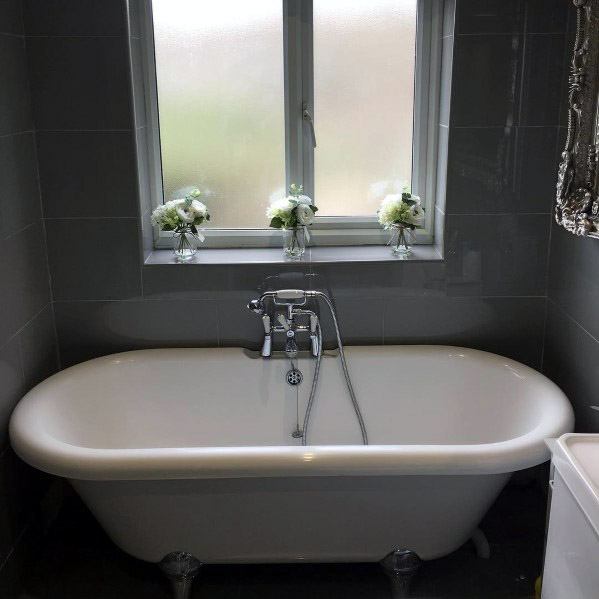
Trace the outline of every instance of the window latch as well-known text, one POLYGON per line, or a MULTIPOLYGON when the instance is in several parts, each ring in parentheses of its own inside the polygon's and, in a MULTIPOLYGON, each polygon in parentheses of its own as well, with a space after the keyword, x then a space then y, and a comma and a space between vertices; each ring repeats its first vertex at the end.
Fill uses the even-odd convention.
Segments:
POLYGON ((316 148, 316 138, 313 118, 311 113, 308 107, 308 103, 304 102, 302 106, 302 117, 303 121, 309 125, 312 139, 313 148, 316 148))

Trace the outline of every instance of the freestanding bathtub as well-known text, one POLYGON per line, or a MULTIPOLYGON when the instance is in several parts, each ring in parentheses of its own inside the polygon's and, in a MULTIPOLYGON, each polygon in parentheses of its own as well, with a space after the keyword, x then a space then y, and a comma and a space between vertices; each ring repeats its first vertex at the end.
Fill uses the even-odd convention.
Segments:
POLYGON ((379 561, 395 547, 408 548, 427 560, 451 553, 469 538, 513 471, 540 464, 549 457, 543 440, 572 430, 573 416, 569 401, 555 385, 539 373, 515 361, 484 352, 455 347, 425 346, 347 347, 346 356, 372 444, 363 447, 337 358, 325 355, 307 447, 290 435, 296 424, 296 389, 304 409, 314 362, 308 357, 298 360, 306 378, 299 388, 285 384, 286 359, 260 359, 241 349, 171 349, 136 351, 103 357, 64 370, 38 385, 17 405, 9 430, 14 449, 25 461, 42 470, 69 479, 115 543, 134 557, 156 563, 171 551, 186 551, 206 563, 379 561))

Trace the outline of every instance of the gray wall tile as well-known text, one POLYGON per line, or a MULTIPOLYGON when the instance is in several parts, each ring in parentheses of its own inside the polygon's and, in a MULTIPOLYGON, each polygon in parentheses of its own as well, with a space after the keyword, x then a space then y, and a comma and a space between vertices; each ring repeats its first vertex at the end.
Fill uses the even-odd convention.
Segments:
POLYGON ((404 262, 399 261, 362 265, 349 263, 335 264, 336 263, 312 265, 312 277, 309 287, 332 294, 337 299, 345 297, 355 298, 376 297, 386 297, 390 295, 405 295, 410 296, 441 295, 445 293, 445 264, 441 262, 404 262))
POLYGON ((27 79, 25 45, 24 39, 16 36, 0 34, 0 72, 2 76, 2 85, 0 85, 0 135, 32 130, 32 125, 29 96, 29 85, 27 79))
POLYGON ((514 213, 528 212, 549 213, 554 196, 556 167, 555 154, 557 127, 535 127, 451 128, 449 144, 450 148, 447 181, 447 212, 454 214, 495 213, 505 212, 514 213))
POLYGON ((29 37, 27 42, 32 93, 35 97, 34 116, 37 128, 45 130, 112 129, 129 129, 132 125, 127 42, 125 38, 99 37, 29 37))
POLYGON ((544 296, 546 291, 548 238, 550 217, 546 215, 507 215, 446 215, 447 288, 449 295, 519 296, 544 296))
POLYGON ((562 0, 526 0, 525 5, 527 12, 526 32, 531 33, 565 33, 569 15, 575 12, 573 4, 562 0))
POLYGON ((132 132, 42 132, 37 135, 43 203, 46 217, 105 217, 116 216, 135 217, 138 213, 137 181, 135 170, 134 140, 132 132))
POLYGON ((35 142, 33 133, 21 133, 0 138, 0 237, 5 237, 10 234, 18 231, 26 226, 39 220, 41 216, 41 206, 40 202, 35 142))
POLYGON ((599 280, 593 274, 599 272, 599 242, 594 239, 576 237, 554 224, 551 239, 549 282, 549 296, 553 302, 596 338, 599 338, 599 312, 596 308, 599 304, 599 280))
POLYGON ((46 306, 50 300, 47 262, 41 223, 37 223, 15 235, 0 241, 0 254, 3 258, 0 262, 0 281, 2 281, 2 309, 0 313, 0 340, 7 339, 11 336, 46 306))
POLYGON ((559 385, 570 400, 574 407, 577 432, 599 432, 599 412, 591 406, 599 406, 596 381, 597 364, 599 363, 599 343, 565 312, 558 307, 550 299, 549 306, 546 333, 543 371, 559 385))
POLYGON ((565 39, 563 34, 555 35, 527 35, 524 57, 524 71, 521 98, 519 124, 537 126, 556 125, 559 121, 559 114, 562 88, 560 84, 564 74, 564 61, 565 39))
POLYGON ((255 298, 258 294, 236 292, 216 302, 218 313, 219 345, 226 347, 243 347, 253 350, 261 349, 264 336, 264 330, 260 316, 248 310, 247 305, 248 301, 255 298))
POLYGON ((43 311, 27 324, 19 334, 20 351, 24 381, 24 387, 27 391, 56 372, 58 368, 58 360, 57 343, 52 306, 48 305, 43 311))
POLYGON ((505 33, 564 33, 566 25, 569 7, 569 2, 562 0, 458 0, 457 29, 459 34, 475 34, 486 33, 490 34, 505 33))
POLYGON ((545 308, 545 298, 447 298, 441 297, 407 298, 398 297, 387 300, 384 317, 384 344, 443 344, 463 346, 497 353, 520 361, 535 368, 540 367, 545 308))
POLYGON ((218 345, 217 308, 216 303, 210 300, 168 300, 158 301, 145 300, 141 301, 83 302, 55 302, 56 323, 61 353, 61 362, 65 367, 91 358, 116 352, 147 348, 213 346, 218 345))
POLYGON ((455 39, 453 65, 453 89, 457 90, 452 97, 451 124, 455 126, 509 126, 517 124, 519 89, 522 67, 522 55, 523 39, 516 35, 458 35, 455 39))
POLYGON ((124 18, 125 0, 51 0, 23 0, 23 7, 26 35, 124 35, 126 31, 124 18))
POLYGON ((226 298, 232 293, 248 294, 248 298, 257 296, 259 287, 269 278, 277 277, 273 280, 280 282, 279 288, 283 286, 301 288, 307 286, 308 281, 305 277, 307 273, 307 266, 299 264, 282 265, 264 264, 226 265, 214 265, 198 266, 167 264, 169 265, 148 265, 143 267, 143 294, 146 299, 219 299, 226 298))
POLYGON ((21 582, 26 550, 33 537, 26 532, 34 528, 31 524, 47 478, 18 460, 8 446, 7 425, 12 409, 31 384, 54 371, 58 365, 49 363, 46 358, 57 350, 53 329, 47 258, 41 212, 33 124, 31 112, 25 41, 22 34, 21 0, 0 0, 0 30, 10 34, 0 33, 0 256, 0 388, 0 597, 16 597, 22 594, 21 582))
POLYGON ((31 518, 31 514, 37 507, 38 501, 48 487, 49 476, 35 470, 17 458, 13 451, 9 447, 0 457, 0 560, 4 561, 18 541, 19 537, 31 518))
POLYGON ((140 249, 138 223, 136 218, 102 219, 93 219, 50 219, 46 221, 49 260, 55 300, 76 299, 94 300, 109 299, 127 299, 141 296, 140 249))
POLYGON ((13 409, 18 401, 22 396, 24 392, 24 387, 23 372, 21 363, 18 338, 14 338, 0 348, 0 381, 2 381, 0 388, 0 455, 4 450, 8 443, 8 422, 13 409))
POLYGON ((486 0, 482 2, 478 0, 458 0, 457 4, 456 25, 456 33, 461 34, 486 34, 509 33, 520 33, 524 30, 525 12, 525 3, 520 0, 486 0))
POLYGON ((17 35, 23 35, 23 22, 21 0, 0 0, 0 33, 7 33, 17 35))
MULTIPOLYGON (((342 341, 350 345, 382 345, 384 338, 383 326, 384 322, 385 299, 374 297, 357 298, 342 296, 335 299, 335 307, 337 314, 342 341)), ((322 302, 319 307, 320 320, 322 328, 323 342, 325 347, 337 347, 336 336, 330 313, 322 302)))

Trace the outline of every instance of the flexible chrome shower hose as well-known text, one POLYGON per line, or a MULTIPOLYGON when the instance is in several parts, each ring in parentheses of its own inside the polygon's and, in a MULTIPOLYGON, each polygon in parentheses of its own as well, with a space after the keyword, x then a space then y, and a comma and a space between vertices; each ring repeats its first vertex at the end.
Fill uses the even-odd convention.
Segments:
MULTIPOLYGON (((365 424, 351 380, 345 356, 338 323, 335 310, 331 300, 327 295, 321 292, 312 292, 313 297, 322 298, 326 303, 331 315, 336 335, 340 358, 347 387, 353 407, 356 416, 360 427, 363 444, 368 446, 368 438, 365 424)), ((311 412, 315 398, 322 356, 322 331, 319 323, 318 327, 319 349, 312 386, 305 415, 302 433, 302 444, 306 445, 311 412)))

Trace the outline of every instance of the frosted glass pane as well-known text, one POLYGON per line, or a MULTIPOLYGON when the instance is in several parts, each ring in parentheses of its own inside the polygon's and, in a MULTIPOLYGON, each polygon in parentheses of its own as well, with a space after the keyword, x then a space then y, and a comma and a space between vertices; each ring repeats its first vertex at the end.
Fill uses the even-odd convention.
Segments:
POLYGON ((285 187, 283 28, 281 0, 153 0, 161 143, 165 199, 172 199, 180 188, 196 184, 206 194, 202 197, 212 213, 211 227, 224 228, 267 227, 265 212, 270 195, 285 187))
POLYGON ((315 118, 317 142, 315 153, 315 199, 321 215, 374 215, 383 194, 389 193, 398 179, 410 182, 411 176, 416 14, 417 0, 314 0, 314 28, 315 118))

